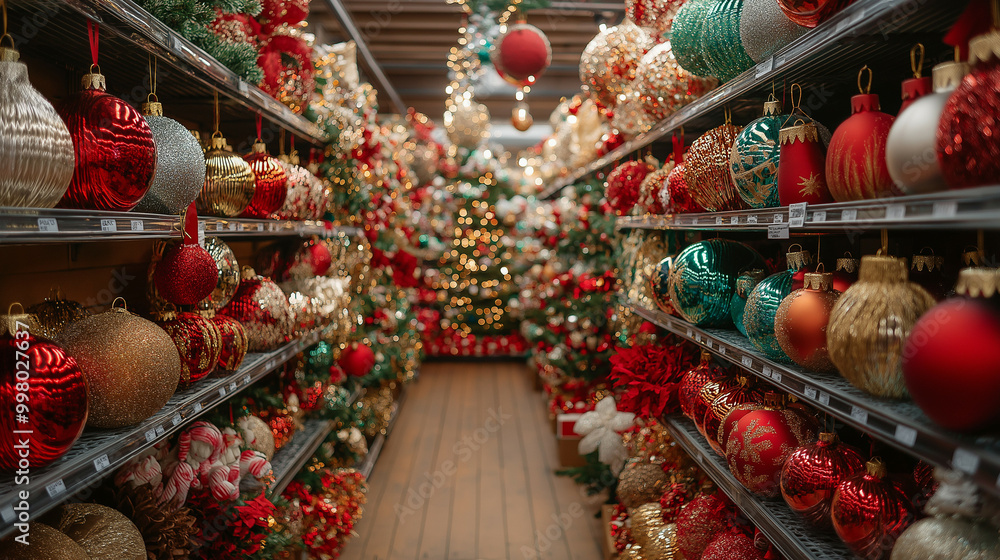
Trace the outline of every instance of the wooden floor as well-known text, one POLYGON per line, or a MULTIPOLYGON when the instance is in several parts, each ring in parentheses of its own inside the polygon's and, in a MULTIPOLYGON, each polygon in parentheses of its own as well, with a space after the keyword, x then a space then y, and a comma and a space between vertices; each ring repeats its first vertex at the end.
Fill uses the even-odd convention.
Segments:
POLYGON ((411 386, 396 425, 373 472, 363 519, 356 525, 357 536, 348 542, 341 557, 345 560, 427 559, 440 560, 490 560, 507 559, 598 560, 602 558, 600 543, 603 536, 599 520, 594 517, 599 510, 601 498, 586 496, 572 480, 552 474, 559 468, 556 447, 542 397, 533 390, 526 366, 520 363, 476 362, 425 363, 419 381, 411 386))

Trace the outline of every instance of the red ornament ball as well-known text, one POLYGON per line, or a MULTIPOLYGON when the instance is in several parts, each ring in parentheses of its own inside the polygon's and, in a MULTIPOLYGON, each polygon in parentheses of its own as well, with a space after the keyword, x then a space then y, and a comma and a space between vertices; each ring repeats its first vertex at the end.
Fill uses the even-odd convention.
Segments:
POLYGON ((252 152, 244 157, 254 173, 256 187, 250 203, 240 216, 246 218, 252 218, 265 219, 282 207, 287 195, 287 176, 284 169, 278 160, 267 154, 265 145, 261 142, 256 142, 252 152))
POLYGON ((713 362, 710 355, 706 353, 702 355, 700 364, 684 373, 679 390, 679 399, 681 410, 686 417, 693 421, 697 412, 695 406, 700 397, 702 388, 710 381, 716 381, 728 375, 727 371, 713 362))
POLYGON ((700 560, 763 560, 764 556, 755 547, 753 539, 739 532, 728 532, 717 536, 705 549, 700 560))
POLYGON ((307 248, 309 260, 312 266, 313 275, 318 276, 322 276, 326 275, 332 265, 332 255, 329 248, 325 243, 319 242, 313 242, 307 248))
POLYGON ((220 333, 220 349, 218 367, 225 371, 234 371, 238 370, 244 359, 248 350, 249 342, 246 331, 240 322, 224 315, 216 315, 211 319, 220 333))
POLYGON ((684 507, 677 518, 676 525, 677 546, 686 558, 700 558, 708 546, 727 526, 727 518, 728 514, 725 503, 715 495, 701 494, 684 507))
POLYGON ((830 522, 830 509, 834 494, 841 482, 863 471, 865 463, 858 450, 840 441, 834 433, 821 433, 817 442, 797 449, 787 459, 781 473, 780 482, 781 493, 789 508, 803 516, 811 523, 821 526, 828 526, 830 522))
POLYGON ((499 75, 507 81, 517 86, 531 85, 545 70, 551 64, 551 46, 545 34, 537 27, 524 23, 518 23, 509 27, 507 31, 499 36, 496 40, 490 54, 490 58, 499 75))
POLYGON ((639 200, 641 192, 641 185, 648 174, 656 169, 646 161, 629 161, 618 166, 608 174, 607 180, 606 195, 609 203, 618 214, 628 214, 639 200))
POLYGON ((916 512, 906 495, 899 487, 886 478, 886 469, 883 462, 876 458, 868 462, 865 467, 866 471, 844 481, 838 486, 832 502, 831 515, 833 526, 837 534, 857 556, 866 560, 887 560, 897 538, 916 518, 916 512))
POLYGON ((30 330, 17 330, 15 326, 12 335, 8 332, 0 337, 0 398, 6 404, 0 418, 4 434, 0 439, 0 470, 10 471, 26 467, 39 467, 50 463, 65 454, 81 435, 88 416, 87 385, 83 374, 75 359, 57 344, 43 337, 32 335, 30 330), (27 456, 19 460, 19 444, 27 440, 27 456), (31 427, 31 434, 14 434, 19 430, 24 430, 31 427), (18 411, 19 402, 27 407, 23 413, 18 411))
POLYGON ((234 296, 226 306, 218 310, 218 314, 230 317, 240 322, 245 329, 249 342, 249 351, 259 352, 272 350, 287 341, 292 330, 292 320, 287 298, 279 287, 270 279, 256 274, 252 267, 244 267, 241 281, 234 296))
POLYGON ((740 377, 737 381, 737 386, 722 392, 715 398, 707 409, 703 422, 706 438, 713 450, 720 455, 724 455, 722 423, 738 406, 750 403, 758 403, 763 397, 763 391, 759 390, 747 377, 740 377))
POLYGON ((690 190, 685 178, 685 163, 681 162, 674 167, 669 174, 667 180, 667 187, 669 192, 670 206, 667 210, 672 213, 692 213, 705 212, 705 209, 697 203, 691 195, 690 190))
POLYGON ((724 377, 708 381, 702 388, 694 402, 693 413, 695 423, 700 433, 708 439, 711 439, 707 431, 706 420, 713 404, 718 397, 723 394, 734 390, 739 387, 739 383, 735 375, 726 375, 724 377))
POLYGON ((219 270, 212 255, 198 244, 198 225, 195 203, 192 202, 185 216, 184 239, 182 243, 173 245, 164 254, 153 272, 153 281, 160 296, 168 301, 177 305, 194 305, 210 295, 215 289, 218 282, 219 270))
POLYGON ((738 481, 751 492, 766 497, 776 497, 780 492, 779 481, 782 468, 786 460, 796 449, 815 440, 818 430, 815 420, 794 409, 769 406, 747 412, 739 421, 728 437, 725 451, 730 470, 738 481))
POLYGON ((362 377, 368 374, 375 365, 375 355, 371 348, 367 345, 354 342, 342 351, 338 364, 341 366, 348 375, 356 377, 362 377))
POLYGON ((199 314, 190 312, 181 312, 171 319, 157 323, 173 340, 181 359, 181 373, 179 385, 184 386, 195 382, 205 377, 215 370, 219 362, 221 351, 221 334, 215 323, 199 314))
POLYGON ((851 97, 852 116, 841 123, 834 132, 828 147, 825 171, 829 192, 835 201, 840 202, 888 197, 900 194, 889 173, 885 154, 886 142, 894 117, 880 111, 879 98, 874 94, 861 94, 851 97))
POLYGON ((993 58, 992 51, 988 61, 975 62, 975 44, 980 41, 996 37, 992 34, 970 40, 971 57, 974 67, 948 99, 940 119, 937 135, 937 154, 943 177, 949 187, 960 188, 997 183, 1000 179, 1000 145, 996 140, 1000 134, 1000 121, 997 117, 1000 104, 1000 59, 993 58))
POLYGON ((260 3, 261 10, 257 17, 262 22, 269 28, 274 28, 283 24, 287 24, 293 26, 305 20, 309 13, 309 0, 264 0, 260 3))

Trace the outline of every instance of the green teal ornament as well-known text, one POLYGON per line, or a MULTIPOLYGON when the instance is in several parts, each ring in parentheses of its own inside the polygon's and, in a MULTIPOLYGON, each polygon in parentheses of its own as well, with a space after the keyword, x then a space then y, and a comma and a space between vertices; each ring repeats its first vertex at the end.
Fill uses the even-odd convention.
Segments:
POLYGON ((775 317, 782 300, 792 292, 793 276, 797 271, 809 265, 812 259, 811 254, 800 247, 798 251, 790 251, 787 255, 787 270, 770 276, 759 282, 753 289, 747 299, 743 321, 745 333, 755 347, 770 359, 791 362, 790 359, 780 346, 775 333, 775 317))
POLYGON ((704 56, 712 75, 716 76, 721 83, 729 81, 754 65, 753 61, 743 47, 740 36, 740 20, 743 9, 743 0, 723 0, 713 5, 706 18, 702 42, 704 56))
POLYGON ((330 369, 334 362, 333 349, 329 343, 321 341, 306 352, 304 373, 307 381, 312 382, 319 380, 325 382, 329 381, 330 377, 330 369))
POLYGON ((766 268, 763 259, 756 251, 745 244, 723 239, 714 239, 693 244, 680 253, 674 260, 668 283, 668 292, 674 308, 684 319, 698 326, 725 326, 731 324, 730 305, 735 289, 736 281, 740 271, 755 268, 766 268))
POLYGON ((669 290, 669 277, 673 264, 674 256, 668 256, 661 260, 655 267, 651 276, 652 292, 654 300, 660 310, 669 314, 675 314, 675 309, 670 299, 669 290))
POLYGON ((736 281, 735 291, 731 300, 730 307, 730 312, 732 320, 738 331, 745 336, 747 335, 743 322, 746 303, 749 295, 759 282, 765 278, 765 271, 762 269, 751 269, 741 273, 736 281))
POLYGON ((779 161, 779 130, 786 117, 781 114, 781 103, 774 98, 764 103, 763 116, 748 124, 739 134, 734 142, 730 157, 730 170, 740 196, 751 208, 766 208, 780 206, 777 185, 777 173, 779 161))
POLYGON ((703 40, 706 19, 713 6, 719 3, 719 0, 689 0, 678 11, 671 28, 671 44, 673 53, 679 64, 686 71, 697 76, 709 77, 714 75, 704 55, 703 40))

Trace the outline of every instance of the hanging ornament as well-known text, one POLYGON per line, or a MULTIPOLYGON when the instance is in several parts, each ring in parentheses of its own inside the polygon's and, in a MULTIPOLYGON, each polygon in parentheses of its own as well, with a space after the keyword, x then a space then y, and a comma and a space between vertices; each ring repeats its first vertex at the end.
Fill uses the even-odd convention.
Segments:
POLYGON ((451 141, 458 146, 473 149, 489 134, 490 124, 490 114, 488 108, 480 103, 472 103, 467 100, 456 103, 445 112, 443 121, 451 141))
POLYGON ((684 161, 684 145, 683 134, 679 138, 675 133, 672 138, 674 153, 674 168, 668 173, 666 186, 667 200, 663 201, 667 213, 682 213, 701 212, 705 210, 692 198, 689 187, 685 178, 686 167, 684 161))
POLYGON ((671 38, 672 51, 681 67, 695 76, 706 77, 712 77, 713 73, 706 58, 703 46, 703 38, 705 34, 705 27, 708 14, 719 0, 688 0, 678 11, 672 27, 671 38))
POLYGON ((937 136, 942 114, 952 92, 957 88, 969 71, 968 64, 956 61, 937 64, 932 71, 934 93, 922 96, 911 103, 906 114, 901 112, 892 125, 886 143, 886 158, 889 172, 898 189, 906 194, 920 194, 945 190, 947 186, 941 172, 937 144, 937 136))
POLYGON ((996 305, 1000 287, 1000 278, 994 269, 969 268, 961 270, 956 290, 957 296, 933 307, 916 322, 903 350, 903 372, 909 394, 924 413, 939 425, 955 431, 974 432, 993 428, 1000 424, 1000 413, 995 405, 1000 394, 1000 314, 996 305))
POLYGON ((625 11, 626 17, 640 27, 645 28, 658 42, 670 37, 673 21, 680 8, 685 4, 685 0, 625 0, 625 11))
POLYGON ((157 323, 169 335, 176 347, 181 360, 180 387, 185 387, 207 376, 215 370, 219 362, 221 351, 221 332, 215 323, 199 314, 190 312, 182 312, 157 323))
POLYGON ((736 479, 751 492, 764 497, 775 497, 780 493, 779 483, 781 470, 786 460, 794 450, 815 441, 819 429, 815 419, 796 409, 784 406, 782 396, 770 392, 765 398, 764 406, 745 412, 727 437, 725 453, 730 470, 736 479))
POLYGON ((705 385, 711 381, 716 381, 728 375, 727 371, 713 362, 711 354, 703 351, 699 365, 684 373, 678 393, 678 397, 682 413, 690 419, 694 420, 697 409, 698 400, 705 385))
POLYGON ((38 321, 32 314, 14 314, 9 310, 7 315, 0 315, 0 391, 8 405, 0 416, 4 436, 0 440, 0 470, 13 471, 20 468, 26 472, 28 467, 41 467, 54 461, 66 453, 82 433, 88 414, 87 383, 75 359, 54 342, 39 335, 38 321), (27 407, 24 412, 16 405, 23 402, 27 407))
POLYGON ((645 160, 626 161, 619 165, 608 174, 606 182, 606 198, 613 209, 620 215, 628 214, 639 200, 641 185, 647 175, 655 170, 655 166, 645 160))
POLYGON ((783 12, 778 2, 771 0, 744 0, 743 10, 740 15, 739 24, 740 41, 744 50, 754 63, 759 63, 769 59, 772 55, 804 34, 808 29, 789 19, 783 12))
POLYGON ((542 31, 522 20, 510 26, 496 38, 490 51, 490 59, 498 74, 505 80, 517 86, 533 85, 551 63, 552 50, 547 37, 542 31))
POLYGON ((892 256, 863 256, 858 281, 844 292, 831 312, 827 335, 827 343, 830 359, 842 375, 855 386, 873 395, 886 398, 904 398, 907 394, 901 367, 903 347, 917 319, 935 304, 934 298, 918 285, 908 282, 905 261, 892 256))
POLYGON ((755 268, 741 272, 736 281, 734 293, 730 301, 730 315, 733 322, 739 332, 745 336, 747 335, 744 320, 745 310, 747 299, 752 291, 766 276, 764 270, 755 268))
POLYGON ((215 92, 215 131, 212 135, 210 148, 205 152, 206 172, 204 185, 197 199, 197 209, 200 214, 227 217, 236 217, 245 210, 253 197, 256 184, 254 174, 247 162, 229 149, 227 141, 219 130, 220 111, 217 92, 215 92))
POLYGON ((765 264, 762 258, 755 250, 744 244, 722 239, 713 239, 693 244, 683 250, 675 260, 668 284, 670 298, 678 312, 685 320, 700 326, 725 326, 731 321, 729 305, 734 294, 736 279, 741 271, 754 268, 764 269, 765 264))
POLYGON ((518 101, 515 105, 512 111, 511 122, 515 129, 522 132, 526 131, 533 125, 533 118, 529 112, 529 108, 526 102, 522 101, 518 101))
POLYGON ((291 318, 286 297, 279 287, 270 279, 256 274, 253 268, 244 265, 241 275, 241 282, 234 296, 226 306, 218 310, 218 314, 230 317, 240 322, 246 331, 249 342, 249 351, 255 352, 270 351, 284 343, 287 335, 291 330, 291 318))
POLYGON ((793 274, 811 264, 813 256, 795 243, 786 255, 787 270, 770 276, 759 282, 753 289, 748 297, 744 313, 744 326, 747 336, 756 348, 769 358, 774 360, 785 361, 790 360, 779 344, 775 331, 776 314, 781 303, 793 290, 793 274), (799 251, 793 251, 796 246, 799 251))
POLYGON ((636 78, 636 70, 641 59, 654 44, 653 40, 645 31, 627 19, 617 26, 610 27, 596 35, 583 51, 579 68, 580 78, 591 97, 608 109, 613 109, 624 95, 626 86, 636 78))
POLYGON ((728 514, 725 503, 716 496, 708 494, 700 494, 683 508, 677 518, 676 527, 677 543, 683 558, 692 559, 700 559, 707 546, 728 526, 728 514))
POLYGON ((801 26, 808 28, 814 28, 850 4, 855 0, 778 0, 778 5, 788 19, 801 26))
POLYGON ((198 219, 193 201, 184 216, 183 242, 174 245, 165 251, 161 260, 157 263, 153 277, 158 294, 168 301, 177 305, 193 305, 213 293, 219 276, 219 271, 212 256, 198 243, 198 219))
MULTIPOLYGON (((0 207, 17 207, 50 208, 56 205, 65 193, 73 177, 74 163, 73 141, 66 125, 51 104, 29 83, 27 66, 19 61, 20 55, 6 29, 6 15, 4 15, 4 30, 1 39, 11 39, 11 48, 0 46, 0 168, 5 170, 0 179, 0 207)), ((1 8, 6 11, 6 4, 1 8)))
POLYGON ((376 361, 374 353, 368 344, 354 342, 342 351, 338 363, 348 375, 355 377, 362 377, 368 374, 374 366, 376 361))
POLYGON ((712 448, 719 456, 724 455, 724 443, 721 428, 722 421, 738 406, 749 403, 757 403, 763 399, 764 392, 758 388, 752 379, 742 375, 737 377, 737 386, 719 393, 707 409, 703 424, 705 428, 705 437, 712 448))
POLYGON ((218 366, 222 371, 237 371, 242 364, 248 350, 249 342, 246 330, 240 322, 224 315, 214 315, 211 319, 220 333, 220 348, 218 366))
POLYGON ((278 160, 267 153, 266 145, 261 141, 262 118, 258 113, 257 118, 257 129, 258 135, 250 154, 244 156, 254 174, 255 180, 255 187, 252 199, 240 216, 246 218, 255 218, 262 219, 267 218, 283 206, 287 193, 287 176, 284 169, 278 160))
POLYGON ((834 202, 827 185, 826 164, 826 145, 829 141, 829 132, 820 124, 813 120, 800 109, 802 87, 796 83, 791 86, 793 105, 792 115, 784 120, 778 136, 780 148, 779 160, 786 163, 778 167, 777 178, 777 190, 780 204, 784 206, 804 202, 811 204, 834 202))
POLYGON ((744 8, 744 0, 718 0, 712 7, 706 17, 704 31, 702 37, 702 46, 705 58, 713 76, 717 77, 720 83, 727 82, 753 66, 754 62, 746 52, 740 38, 740 21, 744 8))
POLYGON ((753 539, 736 530, 719 534, 705 549, 700 560, 764 560, 764 556, 755 547, 753 539))
POLYGON ((28 307, 25 312, 36 317, 39 326, 33 333, 49 339, 54 339, 72 322, 89 316, 90 312, 80 303, 62 298, 61 291, 57 288, 51 291, 50 295, 42 302, 28 307))
POLYGON ((105 78, 101 73, 97 61, 98 27, 94 22, 88 21, 93 64, 89 73, 83 76, 83 90, 72 95, 60 104, 59 113, 66 123, 73 139, 75 155, 75 167, 72 182, 57 206, 64 208, 121 211, 131 211, 148 190, 156 167, 157 152, 152 133, 147 123, 130 104, 105 92, 105 78))
POLYGON ((138 423, 159 411, 175 392, 180 377, 181 367, 179 355, 171 338, 156 324, 131 313, 122 307, 113 307, 108 311, 82 319, 71 324, 62 332, 57 341, 76 359, 86 379, 89 405, 88 428, 114 428, 130 426, 138 423))
POLYGON ((922 69, 924 61, 925 50, 923 45, 919 43, 910 50, 911 68, 914 76, 903 81, 901 86, 902 90, 902 102, 899 113, 900 114, 919 98, 931 93, 932 89, 932 81, 930 76, 922 76, 922 69))
POLYGON ((692 143, 685 157, 685 180, 692 198, 697 204, 709 211, 741 210, 746 206, 739 195, 729 167, 730 155, 735 141, 741 129, 730 124, 728 109, 726 124, 709 130, 692 143))
POLYGON ((818 526, 829 526, 831 522, 830 517, 830 509, 834 494, 841 482, 862 472, 864 468, 864 460, 857 449, 841 442, 836 434, 825 432, 819 434, 817 442, 796 449, 787 459, 782 469, 780 477, 780 488, 782 496, 790 509, 803 516, 811 523, 818 526))
POLYGON ((637 93, 642 112, 653 122, 658 122, 668 117, 684 106, 704 95, 718 84, 714 78, 701 78, 682 68, 678 63, 672 51, 670 41, 653 46, 640 60, 632 86, 637 93))
POLYGON ((661 260, 654 268, 651 278, 652 289, 651 290, 652 298, 660 310, 665 313, 673 315, 676 313, 669 295, 669 278, 672 268, 672 264, 675 256, 668 256, 661 260))
POLYGON ((215 278, 214 289, 196 305, 200 311, 215 310, 225 306, 231 299, 237 290, 240 280, 240 268, 233 250, 223 241, 217 237, 212 236, 205 238, 204 250, 210 255, 215 264, 217 273, 215 278))
POLYGON ((669 191, 667 187, 667 179, 674 166, 673 162, 667 161, 659 168, 648 174, 640 186, 640 192, 639 201, 640 209, 651 214, 664 214, 666 211, 661 194, 665 191, 667 204, 669 204, 669 191))
POLYGON ((841 293, 833 289, 834 278, 832 273, 805 273, 805 282, 803 288, 794 291, 782 300, 776 312, 774 329, 778 343, 785 354, 795 363, 811 371, 828 372, 835 371, 827 350, 827 328, 832 310, 841 293))
POLYGON ((833 290, 843 293, 848 288, 857 281, 860 267, 860 260, 853 257, 850 252, 846 252, 844 257, 836 259, 836 270, 833 274, 833 282, 832 286, 833 290))
POLYGON ((840 124, 835 131, 828 148, 825 170, 828 188, 833 199, 838 202, 889 197, 898 194, 887 168, 885 153, 886 140, 894 119, 891 115, 880 112, 878 94, 870 94, 872 72, 866 65, 858 74, 858 86, 861 93, 851 98, 852 116, 840 124), (868 70, 868 83, 866 87, 861 86, 862 75, 868 70))
POLYGON ((945 260, 943 256, 934 254, 933 248, 923 247, 918 254, 912 255, 909 276, 910 281, 919 285, 929 292, 938 301, 943 299, 952 286, 952 280, 946 277, 944 270, 945 260))
MULTIPOLYGON (((636 508, 648 503, 654 503, 659 509, 659 500, 669 484, 668 477, 661 464, 652 463, 633 459, 625 465, 619 476, 616 494, 621 504, 628 508, 636 508)), ((621 423, 627 427, 631 424, 631 420, 627 423, 621 423)), ((619 442, 622 438, 616 434, 619 442)))
POLYGON ((781 103, 772 94, 764 104, 763 116, 744 127, 737 137, 733 144, 729 162, 732 179, 741 198, 750 208, 763 208, 779 206, 779 195, 777 185, 779 162, 779 130, 786 117, 781 115, 781 103))
POLYGON ((906 495, 892 482, 888 480, 885 464, 877 457, 865 463, 866 471, 845 480, 838 487, 831 504, 831 517, 833 526, 837 534, 854 553, 865 560, 887 560, 896 538, 916 519, 916 513, 906 495))
POLYGON ((300 159, 298 153, 294 149, 294 142, 290 154, 283 154, 283 139, 282 142, 282 152, 277 158, 280 165, 284 171, 287 179, 286 186, 287 190, 285 199, 281 207, 275 211, 271 218, 281 220, 293 220, 298 221, 310 219, 307 213, 310 197, 310 192, 313 186, 310 177, 315 178, 310 171, 300 165, 300 159))
POLYGON ((712 439, 707 430, 706 422, 709 418, 712 405, 719 396, 725 393, 739 388, 740 386, 737 376, 730 374, 725 376, 707 381, 702 387, 692 407, 692 415, 696 426, 700 433, 707 439, 712 439))

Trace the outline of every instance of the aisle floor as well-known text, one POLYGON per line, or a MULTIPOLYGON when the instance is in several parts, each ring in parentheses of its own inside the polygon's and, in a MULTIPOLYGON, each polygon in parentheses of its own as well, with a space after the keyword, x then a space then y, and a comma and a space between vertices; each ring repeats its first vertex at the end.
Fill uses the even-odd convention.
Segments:
POLYGON ((424 364, 419 381, 411 385, 396 424, 369 480, 370 488, 363 518, 356 527, 357 535, 345 545, 342 560, 430 559, 435 560, 497 560, 502 559, 601 560, 602 525, 596 517, 602 498, 588 496, 572 480, 553 474, 559 468, 556 443, 541 395, 534 391, 525 365, 512 362, 439 362, 424 364))

